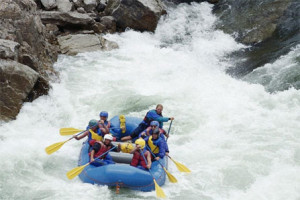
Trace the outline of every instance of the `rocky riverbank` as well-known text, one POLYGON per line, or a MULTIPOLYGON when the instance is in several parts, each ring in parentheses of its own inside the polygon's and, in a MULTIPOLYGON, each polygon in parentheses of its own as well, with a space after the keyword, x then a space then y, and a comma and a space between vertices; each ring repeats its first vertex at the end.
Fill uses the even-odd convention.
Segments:
MULTIPOLYGON (((56 62, 58 54, 75 55, 82 52, 100 50, 110 50, 119 47, 116 43, 105 39, 101 35, 108 33, 122 32, 129 28, 140 31, 149 31, 154 32, 161 16, 167 13, 166 5, 176 6, 181 3, 192 3, 193 0, 20 0, 0 0, 0 86, 1 90, 0 105, 0 120, 8 121, 16 117, 24 102, 32 101, 42 95, 46 95, 50 88, 49 81, 51 77, 57 75, 52 66, 56 62)), ((241 76, 264 64, 273 60, 286 53, 300 41, 299 29, 300 25, 300 6, 297 0, 262 0, 258 2, 241 0, 206 0, 214 5, 213 12, 220 18, 216 28, 233 35, 238 41, 250 46, 242 52, 236 52, 228 57, 237 63, 228 72, 237 76, 241 76)), ((204 0, 194 0, 196 3, 204 0)))

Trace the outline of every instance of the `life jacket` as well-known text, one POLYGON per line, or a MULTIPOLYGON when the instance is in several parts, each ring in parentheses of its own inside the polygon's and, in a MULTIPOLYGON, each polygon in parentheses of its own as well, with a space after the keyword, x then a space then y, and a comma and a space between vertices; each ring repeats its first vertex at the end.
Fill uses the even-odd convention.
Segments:
MULTIPOLYGON (((135 151, 130 165, 132 166, 136 166, 135 167, 139 164, 146 169, 147 169, 147 165, 145 160, 142 155, 141 155, 139 151, 135 151)), ((149 153, 146 149, 145 147, 142 152, 143 153, 145 158, 147 158, 147 157, 149 153)))
MULTIPOLYGON (((143 120, 147 125, 148 127, 153 120, 154 122, 154 119, 149 119, 151 118, 147 117, 149 112, 153 111, 152 110, 151 110, 147 112, 143 120)), ((162 117, 162 114, 159 114, 155 111, 157 110, 154 110, 156 113, 157 114, 162 117)))
POLYGON ((162 137, 158 137, 158 139, 154 141, 152 139, 152 135, 151 135, 148 140, 147 143, 147 144, 150 148, 153 153, 155 154, 159 153, 159 147, 156 145, 160 142, 161 138, 162 137))
MULTIPOLYGON (((99 150, 99 151, 94 154, 94 158, 95 158, 101 155, 112 148, 112 147, 111 145, 107 146, 102 142, 101 141, 97 141, 97 144, 98 142, 101 146, 99 150)), ((107 154, 103 155, 105 156, 100 157, 100 159, 104 159, 105 158, 107 154)), ((89 154, 90 156, 90 153, 89 154)))

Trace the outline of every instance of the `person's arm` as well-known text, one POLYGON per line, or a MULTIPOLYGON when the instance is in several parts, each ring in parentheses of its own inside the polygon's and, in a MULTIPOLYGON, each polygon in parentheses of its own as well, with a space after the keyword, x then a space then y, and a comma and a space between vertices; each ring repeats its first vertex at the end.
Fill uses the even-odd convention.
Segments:
POLYGON ((89 132, 88 130, 86 131, 82 134, 79 136, 78 136, 73 137, 77 140, 79 140, 87 136, 89 132))
POLYGON ((130 154, 134 154, 138 149, 139 151, 139 145, 135 145, 137 146, 132 150, 131 149, 130 154))
POLYGON ((154 109, 153 111, 149 112, 147 116, 149 119, 154 120, 160 122, 166 122, 170 120, 174 120, 174 117, 165 117, 159 115, 159 113, 158 115, 154 109))
POLYGON ((94 148, 91 152, 90 157, 90 162, 93 162, 94 160, 94 156, 95 152, 94 148))
POLYGON ((149 169, 150 169, 152 164, 150 152, 148 150, 147 157, 147 164, 148 162, 147 167, 149 169))
POLYGON ((101 126, 102 127, 99 126, 101 130, 104 134, 108 134, 109 132, 109 128, 105 125, 103 120, 99 120, 101 121, 99 122, 101 126))
POLYGON ((159 151, 158 156, 154 159, 159 160, 161 157, 162 159, 165 155, 166 149, 165 151, 165 146, 162 142, 161 140, 158 145, 159 149, 159 151))

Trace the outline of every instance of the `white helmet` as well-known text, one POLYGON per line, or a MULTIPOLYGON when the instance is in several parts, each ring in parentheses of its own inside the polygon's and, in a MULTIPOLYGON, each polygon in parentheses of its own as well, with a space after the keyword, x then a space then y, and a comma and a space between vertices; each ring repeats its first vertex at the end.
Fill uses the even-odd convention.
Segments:
POLYGON ((107 139, 112 141, 113 140, 113 136, 109 134, 106 134, 104 137, 104 141, 107 139))

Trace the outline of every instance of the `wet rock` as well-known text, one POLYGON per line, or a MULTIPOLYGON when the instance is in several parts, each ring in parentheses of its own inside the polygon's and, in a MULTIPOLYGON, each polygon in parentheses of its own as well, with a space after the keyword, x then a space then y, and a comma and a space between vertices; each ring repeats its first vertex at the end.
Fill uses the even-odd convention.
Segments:
POLYGON ((51 10, 57 7, 57 5, 56 0, 41 0, 41 4, 44 6, 45 10, 51 10))
POLYGON ((118 48, 118 46, 115 42, 109 41, 105 39, 99 35, 93 35, 77 34, 75 35, 70 35, 58 37, 58 40, 62 53, 69 55, 75 55, 78 53, 94 51, 105 50, 109 50, 113 49, 118 48))
POLYGON ((252 44, 260 42, 265 40, 271 37, 275 30, 280 17, 282 17, 284 12, 290 4, 291 0, 278 0, 270 1, 264 0, 259 3, 253 1, 235 0, 224 0, 217 4, 217 5, 213 11, 221 18, 218 24, 218 28, 222 29, 227 33, 236 35, 238 40, 245 44, 252 44))
POLYGON ((0 119, 7 120, 15 118, 19 111, 24 101, 36 83, 37 79, 39 78, 39 74, 27 66, 22 64, 15 61, 11 61, 0 59, 0 85, 1 89, 0 102, 0 108, 1 110, 0 115, 0 119))
POLYGON ((116 21, 117 27, 124 31, 128 27, 136 30, 143 31, 151 31, 153 32, 156 28, 158 21, 160 17, 164 11, 163 5, 160 0, 121 0, 123 1, 117 0, 109 0, 104 12, 107 15, 114 17, 116 21))

